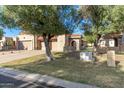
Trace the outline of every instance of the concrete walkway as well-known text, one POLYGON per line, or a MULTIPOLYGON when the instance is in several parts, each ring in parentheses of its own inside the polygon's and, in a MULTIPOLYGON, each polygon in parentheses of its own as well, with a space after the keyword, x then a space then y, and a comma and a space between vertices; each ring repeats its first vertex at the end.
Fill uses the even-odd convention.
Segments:
POLYGON ((44 53, 40 50, 34 50, 30 51, 26 50, 24 51, 14 51, 13 53, 9 53, 12 51, 4 52, 0 52, 0 63, 3 63, 12 61, 20 59, 29 57, 42 54, 44 53), (3 53, 5 54, 2 54, 3 53))
POLYGON ((85 84, 80 83, 72 82, 65 80, 60 79, 45 75, 38 74, 30 73, 23 71, 16 70, 11 68, 2 68, 1 66, 0 70, 0 74, 5 76, 13 78, 19 80, 26 81, 30 82, 28 81, 33 82, 46 83, 47 85, 62 86, 60 87, 71 88, 96 88, 96 86, 85 84))

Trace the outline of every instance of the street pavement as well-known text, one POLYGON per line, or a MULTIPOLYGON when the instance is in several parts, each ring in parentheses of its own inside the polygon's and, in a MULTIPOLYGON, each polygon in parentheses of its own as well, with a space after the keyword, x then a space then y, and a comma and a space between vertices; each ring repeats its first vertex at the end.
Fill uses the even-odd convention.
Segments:
POLYGON ((1 75, 0 76, 0 88, 6 88, 19 87, 21 85, 26 83, 26 82, 19 80, 18 80, 8 77, 1 75))
POLYGON ((6 52, 0 52, 0 63, 3 63, 12 61, 25 58, 37 55, 39 55, 45 53, 40 50, 34 50, 30 51, 26 50, 27 51, 13 51, 13 53, 9 53, 12 51, 6 52))
POLYGON ((62 87, 51 85, 53 86, 47 85, 45 83, 33 82, 28 82, 20 80, 19 80, 9 77, 1 75, 0 76, 0 88, 62 88, 62 87))

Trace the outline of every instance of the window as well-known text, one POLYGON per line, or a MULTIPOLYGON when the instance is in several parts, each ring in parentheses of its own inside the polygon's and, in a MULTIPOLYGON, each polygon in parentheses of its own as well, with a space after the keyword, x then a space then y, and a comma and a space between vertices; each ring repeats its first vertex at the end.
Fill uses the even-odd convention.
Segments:
POLYGON ((113 39, 109 39, 109 47, 114 47, 115 45, 115 41, 113 39))
POLYGON ((106 41, 104 40, 102 40, 100 44, 101 47, 105 47, 106 43, 105 45, 106 41))

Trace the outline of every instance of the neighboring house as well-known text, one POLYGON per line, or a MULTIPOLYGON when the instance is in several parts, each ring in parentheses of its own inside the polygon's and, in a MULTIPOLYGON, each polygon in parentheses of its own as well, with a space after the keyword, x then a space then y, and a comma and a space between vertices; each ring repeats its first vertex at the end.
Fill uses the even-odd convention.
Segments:
POLYGON ((103 53, 105 53, 109 50, 115 50, 117 52, 124 51, 124 33, 110 33, 112 34, 108 34, 102 37, 104 38, 101 38, 99 44, 98 42, 98 46, 97 51, 103 53))
POLYGON ((16 49, 16 41, 17 39, 13 37, 2 37, 2 39, 0 41, 0 50, 5 50, 16 49))

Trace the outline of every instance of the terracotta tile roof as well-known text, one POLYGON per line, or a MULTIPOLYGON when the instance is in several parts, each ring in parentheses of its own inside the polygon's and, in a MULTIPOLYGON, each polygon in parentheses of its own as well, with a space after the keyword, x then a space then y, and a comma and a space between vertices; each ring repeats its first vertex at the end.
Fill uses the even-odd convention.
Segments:
MULTIPOLYGON (((57 36, 53 36, 55 37, 52 37, 50 41, 57 41, 57 36)), ((43 42, 43 38, 44 37, 40 36, 39 35, 38 40, 43 42)))

